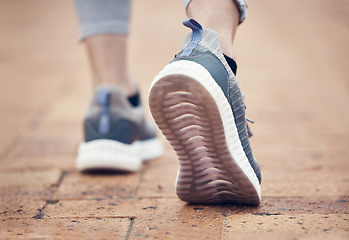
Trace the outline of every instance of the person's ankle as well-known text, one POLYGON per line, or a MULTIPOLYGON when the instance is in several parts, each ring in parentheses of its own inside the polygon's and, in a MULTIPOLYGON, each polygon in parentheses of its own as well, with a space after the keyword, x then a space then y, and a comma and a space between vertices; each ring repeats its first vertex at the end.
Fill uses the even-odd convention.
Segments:
POLYGON ((134 81, 128 80, 130 81, 117 81, 119 82, 111 81, 94 81, 94 88, 101 85, 106 85, 115 87, 122 91, 124 95, 128 97, 136 95, 139 91, 138 85, 137 85, 135 81, 134 81))
POLYGON ((235 57, 235 53, 234 50, 231 45, 233 44, 229 43, 231 44, 223 44, 225 43, 220 40, 220 47, 222 51, 224 54, 225 55, 227 56, 235 61, 236 61, 235 57))

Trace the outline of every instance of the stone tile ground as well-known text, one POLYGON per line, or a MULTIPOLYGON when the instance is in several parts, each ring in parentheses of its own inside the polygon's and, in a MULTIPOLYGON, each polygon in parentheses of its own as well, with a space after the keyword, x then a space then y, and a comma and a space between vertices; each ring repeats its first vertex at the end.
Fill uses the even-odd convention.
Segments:
MULTIPOLYGON (((0 239, 234 239, 349 239, 349 233, 349 158, 349 69, 349 2, 344 0, 279 1, 273 0, 249 0, 249 16, 239 29, 235 43, 239 66, 238 76, 240 84, 246 96, 247 114, 257 122, 252 126, 255 136, 251 139, 255 154, 262 168, 263 178, 262 183, 263 197, 261 207, 225 205, 210 206, 187 204, 176 198, 174 184, 178 165, 176 155, 167 143, 164 156, 146 163, 138 174, 81 174, 75 168, 76 149, 82 137, 81 122, 91 91, 88 64, 83 47, 78 44, 77 23, 71 1, 36 0, 18 1, 0 1, 0 239)), ((147 106, 147 92, 152 79, 177 51, 187 30, 179 24, 185 17, 181 1, 135 0, 133 6, 129 52, 131 73, 140 83, 144 105, 147 106)))

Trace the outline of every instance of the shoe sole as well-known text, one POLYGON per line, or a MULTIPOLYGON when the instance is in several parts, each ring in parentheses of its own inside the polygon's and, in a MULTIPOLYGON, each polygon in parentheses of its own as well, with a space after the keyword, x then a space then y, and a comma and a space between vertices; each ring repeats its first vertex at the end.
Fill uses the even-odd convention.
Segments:
POLYGON ((137 141, 132 144, 125 144, 117 141, 105 139, 95 140, 88 142, 81 143, 78 150, 78 156, 76 162, 77 167, 79 171, 102 170, 124 171, 129 172, 135 172, 140 170, 143 161, 147 161, 154 158, 160 157, 164 151, 162 142, 156 138, 147 140, 137 141))
POLYGON ((149 97, 150 109, 155 120, 161 130, 176 152, 179 159, 179 167, 176 184, 176 191, 179 198, 184 201, 194 203, 210 203, 214 204, 225 203, 231 203, 255 205, 259 205, 261 199, 260 195, 261 191, 259 182, 243 150, 238 134, 231 108, 221 89, 206 69, 201 65, 191 61, 181 60, 168 64, 154 80, 152 84, 149 97))

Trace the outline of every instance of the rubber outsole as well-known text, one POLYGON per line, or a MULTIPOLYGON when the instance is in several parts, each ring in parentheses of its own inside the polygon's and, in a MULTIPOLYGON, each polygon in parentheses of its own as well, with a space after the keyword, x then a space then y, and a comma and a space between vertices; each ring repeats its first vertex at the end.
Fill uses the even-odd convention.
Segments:
POLYGON ((259 205, 261 199, 260 194, 261 190, 259 182, 242 148, 234 121, 233 113, 228 102, 220 88, 207 70, 199 64, 191 61, 179 60, 166 66, 153 81, 149 96, 150 110, 157 124, 176 152, 179 159, 179 169, 176 184, 176 191, 179 198, 185 202, 217 204, 222 203, 232 203, 254 205, 259 205))

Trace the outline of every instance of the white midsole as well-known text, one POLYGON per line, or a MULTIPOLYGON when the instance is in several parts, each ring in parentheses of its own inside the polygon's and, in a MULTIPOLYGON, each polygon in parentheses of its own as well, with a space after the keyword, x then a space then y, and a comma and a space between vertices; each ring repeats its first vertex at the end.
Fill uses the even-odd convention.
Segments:
POLYGON ((156 158, 162 155, 164 150, 162 142, 156 138, 147 140, 137 141, 131 144, 127 144, 112 140, 104 139, 100 139, 81 143, 78 150, 78 155, 76 163, 77 167, 80 171, 99 168, 108 169, 112 169, 135 172, 141 168, 142 162, 151 159, 156 158))
POLYGON ((137 141, 136 140, 135 144, 138 145, 140 158, 144 161, 147 161, 156 158, 160 157, 164 152, 164 146, 161 140, 157 138, 152 138, 152 139, 137 141))

